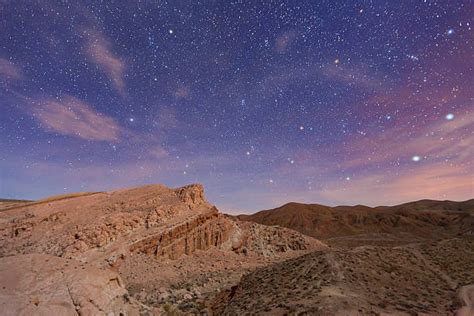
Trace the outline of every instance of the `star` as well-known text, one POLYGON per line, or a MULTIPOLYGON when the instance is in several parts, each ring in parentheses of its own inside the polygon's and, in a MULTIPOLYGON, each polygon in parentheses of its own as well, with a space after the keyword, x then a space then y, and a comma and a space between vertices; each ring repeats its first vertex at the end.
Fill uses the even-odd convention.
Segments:
MULTIPOLYGON (((353 202, 354 190, 366 190, 351 184, 384 178, 386 188, 392 187, 389 182, 420 176, 422 172, 440 176, 450 164, 462 184, 472 172, 470 145, 474 136, 468 124, 473 116, 472 61, 467 60, 472 24, 466 17, 466 0, 435 1, 431 0, 414 1, 401 10, 395 10, 390 0, 379 1, 342 5, 336 1, 287 1, 281 6, 271 1, 223 1, 216 7, 209 1, 172 2, 151 1, 134 9, 118 2, 97 1, 93 8, 76 1, 73 5, 53 6, 57 17, 53 19, 33 0, 18 22, 20 11, 14 1, 6 1, 2 8, 2 34, 7 40, 0 45, 0 104, 8 104, 0 117, 0 129, 3 149, 0 170, 15 162, 24 174, 7 173, 0 197, 17 195, 18 181, 22 180, 21 195, 39 198, 63 189, 78 190, 81 183, 91 183, 104 188, 137 185, 144 181, 175 184, 189 180, 207 183, 214 197, 239 191, 240 198, 217 202, 239 208, 264 209, 269 201, 254 197, 277 189, 300 196, 298 190, 325 190, 342 183, 348 189, 335 199, 353 202), (51 172, 33 173, 35 161, 53 159, 71 171, 76 183, 71 185, 57 181, 51 172), (110 179, 94 172, 97 182, 81 171, 83 167, 119 174, 140 168, 138 164, 155 171, 110 179), (31 31, 63 30, 43 41, 32 40, 31 31), (38 181, 28 181, 44 175, 44 187, 34 188, 38 181), (252 180, 250 188, 241 189, 243 179, 252 180), (420 174, 410 174, 411 169, 419 169, 420 174), (308 176, 316 185, 307 185, 308 176), (327 18, 328 12, 340 12, 327 18)), ((432 180, 433 189, 425 187, 414 193, 421 199, 431 192, 448 193, 458 190, 432 180)), ((411 196, 412 187, 406 187, 403 196, 411 196)), ((379 200, 387 194, 364 197, 379 200)), ((317 203, 320 194, 310 198, 317 203)))
POLYGON ((453 120, 454 118, 454 114, 450 113, 449 113, 445 116, 446 120, 453 120))

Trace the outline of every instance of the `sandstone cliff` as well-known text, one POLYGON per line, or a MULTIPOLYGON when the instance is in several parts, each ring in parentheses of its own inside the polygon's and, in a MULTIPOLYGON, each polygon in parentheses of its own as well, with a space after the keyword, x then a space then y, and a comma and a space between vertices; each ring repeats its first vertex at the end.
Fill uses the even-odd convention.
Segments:
MULTIPOLYGON (((193 301, 188 294, 181 294, 182 281, 198 277, 208 266, 200 264, 196 266, 193 257, 195 253, 210 266, 209 282, 202 285, 200 291, 213 293, 228 282, 235 282, 243 272, 253 267, 290 257, 312 250, 326 248, 323 244, 314 239, 280 227, 268 227, 251 223, 242 223, 221 213, 206 201, 202 185, 194 184, 171 190, 163 185, 153 185, 107 192, 97 192, 63 195, 13 206, 0 212, 0 268, 0 276, 7 285, 13 282, 7 274, 19 262, 15 275, 20 285, 30 282, 33 288, 42 287, 42 280, 57 279, 52 283, 49 294, 55 296, 54 288, 59 289, 58 300, 52 300, 21 287, 14 290, 23 296, 12 305, 6 301, 11 299, 12 292, 7 287, 5 296, 0 297, 0 304, 13 313, 28 312, 67 314, 75 309, 81 309, 84 314, 96 314, 94 307, 102 312, 117 311, 115 303, 130 295, 153 307, 165 302, 193 301), (64 291, 71 279, 83 281, 74 288, 103 290, 110 303, 98 296, 103 302, 90 305, 85 290, 77 297, 64 291), (39 263, 37 286, 24 272, 39 263), (168 289, 173 288, 168 299, 158 299, 152 293, 160 293, 159 287, 168 289), (117 271, 124 278, 124 283, 116 276, 117 271), (30 304, 39 297, 40 305, 30 304), (232 271, 227 270, 229 265, 237 264, 232 271), (232 262, 221 264, 227 258, 232 258, 232 262), (145 287, 151 295, 142 295, 145 287), (71 300, 84 303, 71 305, 71 300)), ((123 309, 135 307, 125 300, 123 309)))

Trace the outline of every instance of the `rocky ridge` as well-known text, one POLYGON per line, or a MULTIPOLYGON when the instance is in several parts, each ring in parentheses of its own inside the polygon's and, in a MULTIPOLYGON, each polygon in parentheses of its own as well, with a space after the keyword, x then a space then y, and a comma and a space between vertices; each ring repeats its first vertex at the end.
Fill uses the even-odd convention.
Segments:
MULTIPOLYGON (((0 271, 6 271, 17 261, 41 262, 43 268, 53 274, 70 275, 73 271, 65 266, 75 265, 74 271, 79 269, 109 276, 111 272, 120 277, 116 291, 106 296, 121 304, 103 304, 96 306, 101 313, 112 311, 118 313, 124 310, 137 311, 143 313, 158 313, 166 304, 181 305, 182 310, 189 310, 190 306, 199 310, 207 310, 206 304, 195 305, 198 299, 206 300, 227 283, 237 282, 243 273, 269 262, 277 262, 313 250, 327 247, 318 241, 287 229, 240 222, 221 213, 205 200, 203 187, 199 183, 175 189, 170 189, 161 185, 154 185, 108 192, 98 192, 57 196, 3 210, 0 215, 0 271), (207 281, 199 283, 199 298, 185 292, 185 279, 194 278, 197 282, 203 271, 207 271, 207 281), (195 261, 211 263, 210 270, 204 265, 194 266, 195 261), (150 293, 162 293, 161 297, 142 293, 144 288, 150 293), (239 265, 227 262, 228 257, 239 265)), ((110 289, 109 277, 91 279, 81 274, 84 280, 81 288, 110 289)), ((39 296, 38 311, 57 311, 47 296, 54 295, 54 287, 62 287, 59 283, 45 292, 46 297, 39 296)), ((92 312, 92 307, 70 305, 67 297, 61 297, 61 305, 92 312)), ((32 304, 18 300, 18 307, 29 311, 32 304)), ((20 265, 20 271, 26 271, 29 267, 20 265)), ((0 299, 7 309, 14 308, 0 299)), ((28 300, 32 299, 32 294, 25 294, 28 300)), ((78 300, 88 300, 87 294, 78 300)))

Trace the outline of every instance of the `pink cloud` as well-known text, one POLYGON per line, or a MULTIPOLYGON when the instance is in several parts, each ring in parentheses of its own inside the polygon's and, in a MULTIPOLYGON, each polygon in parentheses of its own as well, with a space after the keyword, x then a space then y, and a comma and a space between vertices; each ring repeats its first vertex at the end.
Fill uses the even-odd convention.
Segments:
POLYGON ((351 145, 346 149, 342 149, 341 152, 345 157, 351 157, 342 163, 343 168, 351 168, 372 165, 377 163, 395 161, 400 158, 409 160, 413 155, 417 155, 431 159, 441 160, 448 159, 454 163, 465 163, 474 159, 474 135, 472 132, 474 129, 474 117, 472 113, 459 111, 454 113, 455 120, 446 120, 442 117, 430 124, 423 125, 417 130, 410 130, 407 132, 404 126, 394 127, 383 132, 372 136, 355 136, 347 141, 351 145), (354 152, 351 148, 360 148, 361 150, 354 152))
POLYGON ((365 65, 363 64, 329 64, 321 69, 321 74, 327 78, 335 81, 364 88, 378 88, 382 86, 382 79, 380 78, 365 65))
POLYGON ((330 183, 325 189, 317 193, 324 199, 328 199, 335 202, 344 204, 349 201, 354 204, 359 203, 373 205, 378 205, 395 204, 422 199, 435 199, 466 200, 474 197, 474 178, 465 167, 439 163, 430 163, 413 170, 407 169, 399 173, 392 173, 382 172, 374 173, 344 182, 330 183))
POLYGON ((275 44, 274 48, 278 53, 282 53, 286 52, 287 48, 293 43, 296 38, 296 32, 292 31, 288 31, 283 33, 275 39, 275 44))
POLYGON ((174 94, 177 99, 189 99, 190 97, 190 90, 188 87, 184 86, 181 86, 177 88, 174 94))
POLYGON ((112 52, 110 41, 101 34, 94 31, 87 32, 89 37, 86 46, 86 51, 88 58, 102 70, 112 82, 114 86, 120 93, 125 94, 125 86, 124 75, 126 68, 126 64, 112 52))
POLYGON ((12 81, 19 80, 23 78, 23 76, 22 72, 19 67, 14 64, 8 60, 3 58, 0 58, 0 80, 4 79, 8 81, 12 81))
POLYGON ((80 100, 70 96, 66 96, 61 99, 50 99, 36 104, 32 111, 32 115, 45 127, 50 130, 63 135, 68 135, 78 137, 84 139, 98 141, 118 141, 121 132, 121 128, 115 121, 115 120, 96 111, 86 103, 80 100))
POLYGON ((258 203, 277 206, 290 201, 336 205, 345 204, 367 204, 372 206, 379 205, 395 204, 422 199, 435 199, 466 200, 474 197, 474 117, 467 102, 467 108, 451 112, 454 118, 449 120, 444 117, 446 113, 442 113, 430 122, 415 129, 407 129, 403 124, 363 136, 358 134, 352 136, 339 145, 335 145, 323 151, 312 152, 307 149, 294 153, 295 165, 284 162, 276 166, 271 172, 274 176, 274 188, 259 193, 258 203), (296 183, 294 188, 280 187, 279 180, 295 179, 307 177, 313 183, 307 184, 296 183), (411 160, 414 155, 420 156, 421 160, 417 162, 411 160))
POLYGON ((151 148, 149 152, 152 157, 159 159, 165 158, 169 156, 169 154, 167 150, 160 146, 156 146, 152 148, 151 148))

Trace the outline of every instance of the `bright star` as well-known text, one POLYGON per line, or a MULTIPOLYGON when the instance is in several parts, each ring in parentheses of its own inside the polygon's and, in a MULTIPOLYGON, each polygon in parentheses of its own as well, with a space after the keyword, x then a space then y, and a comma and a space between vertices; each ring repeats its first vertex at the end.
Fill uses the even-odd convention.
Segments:
POLYGON ((417 162, 419 162, 421 159, 421 157, 417 155, 416 155, 412 157, 412 161, 417 162))
POLYGON ((450 35, 454 34, 454 29, 451 28, 447 30, 447 34, 450 35))
POLYGON ((131 122, 134 122, 134 118, 129 118, 130 123, 131 122))
POLYGON ((347 181, 350 181, 351 179, 349 176, 345 178, 347 181))
POLYGON ((304 130, 304 126, 301 126, 300 125, 299 130, 303 131, 301 130, 304 130))
POLYGON ((168 32, 170 33, 168 34, 173 34, 173 30, 171 29, 170 28, 168 32))
POLYGON ((450 113, 449 113, 444 117, 448 120, 453 120, 454 118, 454 114, 450 113))

